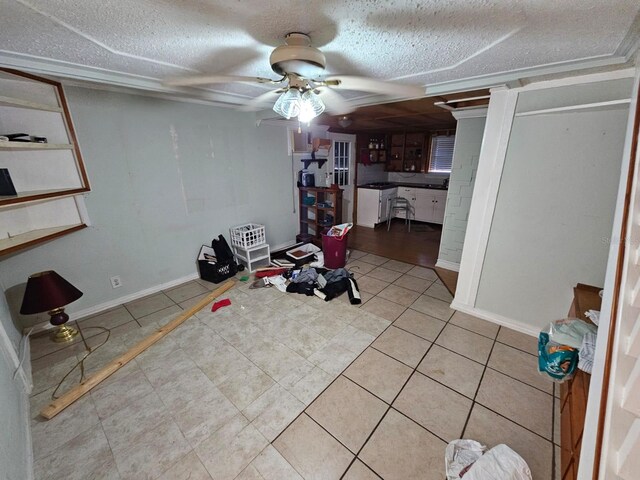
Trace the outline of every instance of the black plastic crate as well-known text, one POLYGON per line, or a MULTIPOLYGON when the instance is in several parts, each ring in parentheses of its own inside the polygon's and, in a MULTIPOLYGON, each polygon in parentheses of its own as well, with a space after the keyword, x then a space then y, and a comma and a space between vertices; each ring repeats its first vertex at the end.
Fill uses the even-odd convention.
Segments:
POLYGON ((237 273, 237 265, 233 259, 219 262, 213 262, 205 258, 204 254, 215 256, 214 249, 206 245, 203 245, 198 256, 198 266, 200 278, 207 281, 215 283, 219 283, 233 276, 237 273))

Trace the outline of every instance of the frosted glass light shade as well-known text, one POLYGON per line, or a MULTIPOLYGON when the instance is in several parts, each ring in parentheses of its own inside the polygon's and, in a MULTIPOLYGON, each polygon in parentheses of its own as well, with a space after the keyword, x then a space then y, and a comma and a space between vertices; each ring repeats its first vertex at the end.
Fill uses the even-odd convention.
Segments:
POLYGON ((320 97, 308 89, 301 97, 302 100, 298 120, 302 123, 309 123, 314 118, 321 114, 325 110, 325 106, 320 97))
POLYGON ((298 116, 300 112, 301 96, 300 91, 295 88, 290 88, 280 96, 274 105, 273 110, 280 115, 287 119, 298 116))

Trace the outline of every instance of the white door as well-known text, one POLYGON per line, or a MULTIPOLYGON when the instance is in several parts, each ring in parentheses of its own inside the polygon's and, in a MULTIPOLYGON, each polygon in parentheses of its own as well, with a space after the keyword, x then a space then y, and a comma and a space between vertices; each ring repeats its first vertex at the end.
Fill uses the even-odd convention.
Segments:
POLYGON ((338 184, 343 191, 343 197, 342 222, 353 222, 353 210, 355 190, 354 182, 355 180, 355 135, 337 134, 332 134, 329 135, 332 142, 332 154, 331 152, 332 163, 329 167, 329 172, 333 174, 333 183, 338 184))

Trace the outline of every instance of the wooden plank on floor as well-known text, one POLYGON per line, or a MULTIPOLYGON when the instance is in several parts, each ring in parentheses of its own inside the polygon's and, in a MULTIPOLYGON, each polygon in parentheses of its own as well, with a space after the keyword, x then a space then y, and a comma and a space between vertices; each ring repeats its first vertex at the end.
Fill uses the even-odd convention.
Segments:
POLYGON ((100 370, 42 409, 40 415, 46 419, 51 419, 132 360, 141 353, 163 338, 169 333, 175 329, 200 310, 235 285, 235 281, 229 281, 216 289, 188 310, 187 310, 149 336, 138 343, 129 350, 112 361, 100 370))

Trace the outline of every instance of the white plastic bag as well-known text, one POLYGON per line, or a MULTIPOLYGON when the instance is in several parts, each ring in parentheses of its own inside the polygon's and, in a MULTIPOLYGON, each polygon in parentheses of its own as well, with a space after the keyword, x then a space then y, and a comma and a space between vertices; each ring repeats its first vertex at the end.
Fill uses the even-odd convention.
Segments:
POLYGON ((468 467, 479 459, 483 454, 486 447, 482 445, 478 442, 473 440, 454 440, 447 445, 445 453, 445 459, 447 480, 459 480, 466 472, 468 467))
POLYGON ((500 444, 490 450, 475 462, 464 476, 464 480, 532 480, 530 469, 522 457, 506 445, 500 444))

